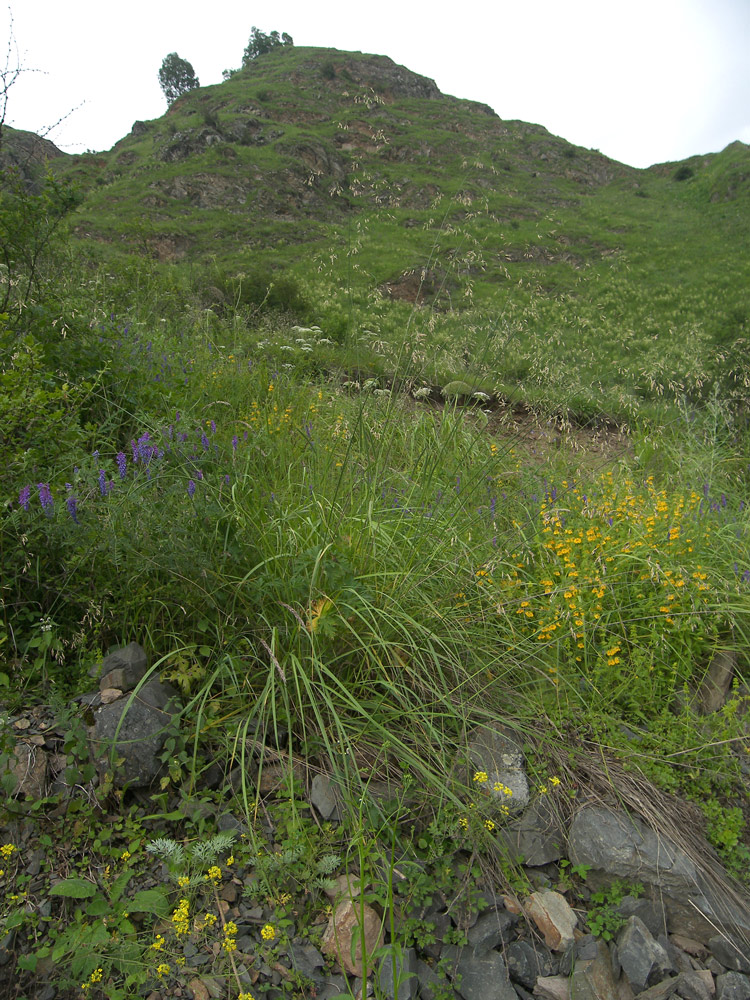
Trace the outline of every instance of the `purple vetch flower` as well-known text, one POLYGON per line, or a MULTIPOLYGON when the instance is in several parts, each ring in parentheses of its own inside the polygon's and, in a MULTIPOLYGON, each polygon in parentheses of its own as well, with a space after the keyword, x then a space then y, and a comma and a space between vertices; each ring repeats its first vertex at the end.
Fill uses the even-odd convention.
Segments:
POLYGON ((230 476, 227 474, 225 474, 224 477, 224 483, 227 485, 231 484, 230 483, 230 476))
POLYGON ((107 487, 106 474, 103 468, 99 470, 98 480, 100 492, 102 496, 106 496, 107 491, 107 487))
POLYGON ((196 485, 193 479, 188 479, 187 490, 188 494, 191 499, 193 498, 196 490, 196 485))
POLYGON ((125 479, 127 470, 127 460, 126 456, 124 452, 119 452, 116 457, 116 460, 118 468, 120 479, 125 479))
POLYGON ((742 576, 742 582, 746 583, 750 582, 750 569, 746 569, 748 570, 745 570, 742 576))
POLYGON ((243 440, 246 442, 248 439, 248 431, 245 431, 243 435, 243 440))
POLYGON ((196 478, 200 481, 204 480, 204 475, 201 469, 197 469, 196 472, 196 478))
POLYGON ((495 516, 496 504, 496 499, 493 495, 490 502, 490 515, 493 520, 495 516))
POLYGON ((209 451, 209 442, 205 432, 201 431, 201 444, 204 451, 209 451))
POLYGON ((99 450, 97 449, 93 452, 92 457, 96 462, 99 458, 99 450))
POLYGON ((236 434, 232 437, 231 445, 232 443, 233 452, 237 452, 236 451, 238 447, 238 438, 236 434))
POLYGON ((216 432, 216 424, 213 418, 210 422, 210 428, 213 434, 217 433, 216 432))
POLYGON ((179 432, 177 436, 178 436, 178 440, 183 443, 187 441, 189 435, 185 432, 179 432))
POLYGON ((723 508, 727 506, 727 500, 726 495, 722 492, 720 499, 721 507, 723 508))
POLYGON ((31 490, 31 487, 27 485, 22 488, 19 493, 18 502, 23 509, 27 511, 29 510, 29 506, 31 490))
POLYGON ((181 415, 179 411, 176 411, 175 414, 175 422, 179 422, 181 418, 181 415))
POLYGON ((80 524, 77 514, 77 508, 78 502, 75 496, 71 495, 66 498, 66 507, 74 523, 80 524))
POLYGON ((48 484, 43 483, 39 483, 38 486, 39 497, 41 505, 45 512, 51 515, 53 504, 53 500, 50 489, 48 484))

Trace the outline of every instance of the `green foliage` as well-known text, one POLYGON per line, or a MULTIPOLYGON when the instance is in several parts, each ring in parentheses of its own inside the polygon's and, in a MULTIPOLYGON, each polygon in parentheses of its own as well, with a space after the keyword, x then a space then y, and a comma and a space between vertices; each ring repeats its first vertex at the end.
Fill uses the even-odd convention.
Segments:
POLYGON ((257 27, 253 26, 248 44, 244 50, 242 62, 243 68, 260 56, 279 48, 293 46, 293 39, 287 32, 280 33, 274 30, 267 34, 261 31, 257 27))
POLYGON ((79 195, 71 185, 48 174, 40 193, 35 194, 16 168, 0 168, 0 271, 3 280, 0 286, 0 313, 8 313, 10 325, 15 329, 28 329, 29 318, 27 309, 56 272, 55 264, 62 238, 63 220, 79 201, 79 195))
POLYGON ((590 932, 606 941, 612 940, 620 928, 626 924, 626 918, 616 910, 626 896, 637 898, 643 893, 643 886, 639 884, 630 884, 621 880, 616 880, 612 885, 592 893, 590 897, 590 903, 595 904, 588 910, 587 921, 590 932))
POLYGON ((193 67, 188 61, 181 58, 174 52, 167 55, 163 60, 158 73, 159 84, 167 100, 170 105, 181 96, 200 86, 198 79, 195 75, 193 67))

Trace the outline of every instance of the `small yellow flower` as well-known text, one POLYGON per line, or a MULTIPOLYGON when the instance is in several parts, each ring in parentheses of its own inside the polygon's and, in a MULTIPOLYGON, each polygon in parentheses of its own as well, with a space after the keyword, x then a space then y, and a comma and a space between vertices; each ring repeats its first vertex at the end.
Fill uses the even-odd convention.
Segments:
POLYGON ((488 774, 484 771, 476 771, 473 777, 473 781, 480 784, 486 783, 488 779, 488 774))
POLYGON ((17 849, 14 844, 10 843, 6 843, 0 847, 0 854, 4 860, 8 860, 11 856, 17 849))
POLYGON ((539 794, 545 795, 548 793, 548 789, 546 785, 543 784, 538 787, 539 794))
POLYGON ((170 966, 166 963, 160 963, 156 970, 157 977, 161 980, 164 976, 169 974, 170 970, 170 966))
POLYGON ((161 934, 157 934, 155 941, 150 945, 151 950, 159 951, 162 949, 165 942, 165 938, 161 934))
POLYGON ((215 885, 221 878, 221 868, 214 865, 209 868, 206 878, 211 880, 215 885))
POLYGON ((233 938, 225 938, 222 943, 222 947, 228 954, 237 950, 236 940, 233 938))
POLYGON ((131 853, 127 850, 126 850, 121 854, 120 859, 121 861, 125 862, 131 857, 131 853))
POLYGON ((180 876, 177 880, 178 887, 185 888, 189 886, 190 880, 188 876, 180 876))
POLYGON ((484 825, 487 830, 491 832, 495 829, 495 825, 493 821, 489 819, 484 820, 484 825))
POLYGON ((232 865, 232 863, 233 865, 235 860, 233 855, 230 855, 226 860, 225 865, 228 867, 232 865))
POLYGON ((267 923, 261 930, 261 934, 262 938, 266 941, 271 941, 275 939, 276 935, 275 929, 272 925, 267 923))
POLYGON ((206 913, 203 917, 203 927, 212 927, 217 921, 217 916, 212 913, 206 913))
POLYGON ((224 926, 224 932, 225 936, 229 937, 233 937, 237 935, 238 930, 237 925, 232 921, 228 921, 224 926))
POLYGON ((556 776, 552 776, 550 779, 550 783, 555 787, 561 784, 560 778, 556 776))
POLYGON ((89 982, 93 984, 101 981, 103 977, 103 968, 99 968, 90 974, 89 982))
MULTIPOLYGON (((465 815, 459 818, 459 824, 461 828, 465 830, 468 829, 468 819, 465 815)), ((750 747, 748 747, 746 751, 750 752, 750 747)))

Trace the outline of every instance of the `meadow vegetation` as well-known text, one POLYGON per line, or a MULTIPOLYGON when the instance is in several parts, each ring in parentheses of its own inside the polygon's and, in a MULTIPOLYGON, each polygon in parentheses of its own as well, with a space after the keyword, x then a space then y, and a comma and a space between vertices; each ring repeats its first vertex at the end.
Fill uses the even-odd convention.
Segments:
MULTIPOLYGON (((397 891, 383 872, 395 851, 420 857, 425 880, 454 888, 470 876, 441 870, 441 852, 463 843, 469 859, 484 858, 495 829, 453 777, 454 758, 475 724, 501 716, 524 741, 537 790, 570 803, 582 789, 579 755, 592 752, 701 807, 709 837, 732 873, 746 873, 747 670, 750 612, 746 199, 710 202, 706 174, 640 173, 637 189, 627 177, 532 216, 511 206, 533 200, 529 175, 517 168, 514 192, 479 183, 499 170, 489 156, 467 163, 458 149, 429 205, 378 208, 377 198, 407 167, 389 160, 348 177, 365 206, 353 219, 257 220, 251 250, 229 251, 245 220, 214 207, 182 223, 195 244, 221 220, 215 256, 163 262, 145 256, 160 228, 174 237, 175 219, 124 222, 130 253, 82 237, 112 235, 125 205, 141 197, 108 157, 103 180, 39 248, 30 285, 22 256, 3 276, 8 297, 0 331, 2 506, 0 510, 0 761, 12 792, 10 717, 38 702, 73 720, 72 702, 108 650, 136 639, 184 697, 179 740, 165 752, 165 777, 149 797, 98 788, 51 821, 55 801, 8 805, 8 830, 36 822, 49 875, 61 864, 51 835, 67 843, 67 879, 46 916, 24 895, 25 869, 10 841, 3 850, 4 928, 28 934, 28 974, 49 955, 88 995, 129 996, 139 983, 176 981, 180 970, 167 953, 197 915, 201 934, 215 935, 232 997, 245 989, 233 968, 232 927, 215 919, 223 868, 252 867, 277 917, 264 934, 269 959, 301 893, 312 913, 326 879, 356 862, 387 909, 397 891), (227 807, 226 791, 205 791, 201 777, 217 761, 228 771, 244 754, 249 732, 284 750, 287 793, 273 807, 274 853, 258 791, 243 780, 230 806, 248 822, 249 840, 217 839, 212 817, 227 807), (338 830, 312 828, 296 764, 311 761, 346 778, 347 816, 338 830), (717 650, 735 657, 734 687, 720 710, 702 715, 697 694, 717 650), (163 884, 127 895, 150 842, 167 867, 163 884), (365 806, 367 785, 383 778, 401 790, 392 808, 365 806), (403 299, 382 292, 388 282, 412 289, 403 299)), ((290 64, 309 49, 265 55, 221 86, 192 92, 181 114, 196 113, 202 95, 245 93, 257 77, 283 106, 290 64)), ((2 212, 39 208, 61 182, 52 179, 42 195, 17 190, 2 212)), ((350 111, 380 129, 395 123, 375 100, 350 111)), ((411 100, 416 129, 431 130, 440 103, 411 100)), ((101 169, 84 156, 65 169, 81 182, 101 169)), ((166 117, 132 140, 146 156, 166 117)), ((332 85, 346 68, 333 55, 319 86, 332 85)), ((253 163, 279 152, 252 148, 253 163)), ((502 878, 521 878, 508 859, 502 878)))

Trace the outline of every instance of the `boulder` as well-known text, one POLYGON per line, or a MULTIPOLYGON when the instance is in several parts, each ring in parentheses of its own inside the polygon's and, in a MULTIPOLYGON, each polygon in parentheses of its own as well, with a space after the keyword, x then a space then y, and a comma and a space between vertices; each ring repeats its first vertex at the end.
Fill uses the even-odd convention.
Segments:
POLYGON ((468 758, 471 772, 469 782, 477 771, 487 773, 487 781, 478 786, 490 795, 493 800, 513 812, 521 812, 529 803, 530 796, 523 751, 516 740, 505 727, 497 724, 493 727, 478 727, 471 734, 468 747, 468 758), (510 795, 503 789, 510 789, 510 795))
POLYGON ((497 840, 513 858, 520 858, 525 866, 540 866, 558 860, 565 855, 565 835, 554 809, 553 803, 548 796, 539 796, 525 808, 521 816, 500 829, 497 840))
POLYGON ((174 725, 178 707, 177 691, 169 685, 152 678, 133 696, 125 697, 100 707, 95 714, 93 727, 89 727, 89 740, 93 755, 101 773, 111 770, 115 786, 147 787, 152 784, 163 768, 159 757, 168 733, 174 725))
POLYGON ((366 904, 345 897, 335 908, 330 918, 322 940, 322 951, 336 959, 342 969, 358 977, 362 977, 366 958, 368 969, 372 964, 372 954, 383 945, 384 937, 380 918, 374 909, 366 904))
POLYGON ((618 960, 624 974, 636 994, 665 980, 674 969, 665 949, 656 941, 642 920, 636 916, 630 916, 618 936, 617 941, 618 960))
POLYGON ((407 948, 396 953, 392 950, 387 953, 380 962, 378 973, 378 980, 381 993, 392 1000, 412 1000, 417 994, 418 989, 417 966, 417 956, 414 948, 407 948))
POLYGON ((531 894, 523 907, 527 915, 531 918, 544 937, 546 945, 553 951, 565 951, 574 941, 574 931, 577 925, 576 915, 562 895, 551 890, 543 890, 531 894))
POLYGON ((138 643, 132 642, 126 646, 114 651, 106 656, 103 661, 101 677, 99 683, 100 691, 107 689, 117 689, 123 692, 132 691, 147 672, 148 666, 147 658, 144 650, 138 643))
MULTIPOLYGON (((699 866, 667 836, 657 834, 637 818, 624 812, 598 805, 584 805, 575 815, 568 833, 569 857, 574 864, 590 865, 589 882, 624 879, 645 884, 653 897, 662 900, 667 912, 670 932, 677 929, 682 936, 705 943, 719 931, 736 935, 750 935, 750 898, 736 891, 730 892, 727 883, 722 886, 719 865, 715 864, 712 878, 706 865, 699 866)), ((711 854, 706 844, 706 858, 711 854)))

